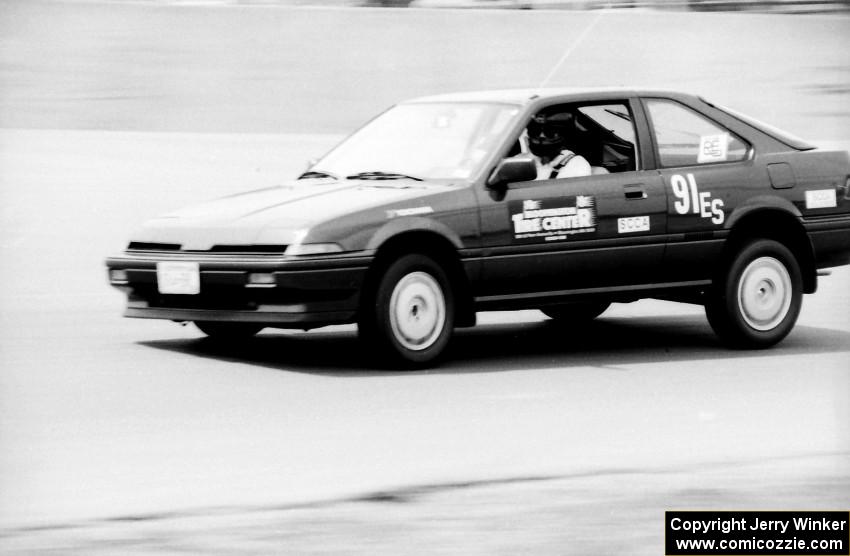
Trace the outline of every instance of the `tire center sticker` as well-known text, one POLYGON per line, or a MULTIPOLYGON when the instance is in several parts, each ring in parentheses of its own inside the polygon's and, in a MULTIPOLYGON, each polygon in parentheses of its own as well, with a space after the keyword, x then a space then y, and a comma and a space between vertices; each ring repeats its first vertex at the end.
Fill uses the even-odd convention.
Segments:
POLYGON ((593 196, 581 196, 540 200, 531 200, 511 201, 508 206, 513 229, 513 239, 518 240, 535 240, 556 241, 565 239, 574 234, 591 233, 596 231, 596 202, 593 196))

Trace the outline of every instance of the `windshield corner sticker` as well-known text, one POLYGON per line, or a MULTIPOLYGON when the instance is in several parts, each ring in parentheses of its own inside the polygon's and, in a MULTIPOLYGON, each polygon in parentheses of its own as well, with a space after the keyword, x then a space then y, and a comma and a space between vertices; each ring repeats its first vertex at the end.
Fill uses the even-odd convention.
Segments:
POLYGON ((715 224, 722 224, 725 220, 724 203, 722 199, 712 199, 712 193, 705 191, 700 192, 693 174, 689 173, 687 177, 677 174, 671 176, 670 182, 673 193, 677 199, 674 203, 674 209, 679 215, 694 214, 704 218, 711 218, 711 222, 715 224))
POLYGON ((580 195, 573 198, 560 198, 556 199, 512 201, 509 204, 509 212, 513 227, 513 236, 515 240, 540 239, 547 241, 556 241, 565 239, 572 234, 596 232, 596 204, 594 196, 584 196, 580 195))
POLYGON ((425 214, 429 214, 434 212, 433 208, 429 206, 421 206, 423 207, 404 208, 400 209, 388 210, 386 211, 388 219, 389 218, 408 216, 412 216, 425 214))
POLYGON ((618 233, 621 234, 649 231, 650 229, 650 220, 649 216, 636 216, 632 217, 618 218, 617 223, 618 233))
POLYGON ((837 207, 837 197, 835 189, 826 189, 824 190, 809 190, 805 192, 805 201, 807 209, 832 208, 837 207))
POLYGON ((700 137, 700 143, 697 161, 699 163, 723 162, 727 160, 728 152, 729 136, 727 132, 722 134, 710 135, 700 137))

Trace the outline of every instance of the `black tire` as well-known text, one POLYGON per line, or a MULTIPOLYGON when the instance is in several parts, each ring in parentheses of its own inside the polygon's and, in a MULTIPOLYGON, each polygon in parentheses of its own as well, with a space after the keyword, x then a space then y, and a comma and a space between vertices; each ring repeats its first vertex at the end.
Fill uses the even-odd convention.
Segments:
POLYGON ((582 302, 570 304, 555 305, 539 309, 546 315, 555 320, 567 323, 580 323, 590 321, 601 315, 610 306, 610 302, 603 301, 589 302, 582 302))
POLYGON ((434 365, 443 354, 453 331, 455 316, 454 292, 443 269, 430 257, 419 254, 404 255, 390 264, 378 279, 374 289, 365 294, 358 321, 358 332, 361 340, 374 357, 383 363, 409 368, 421 368, 434 365))
POLYGON ((235 341, 247 339, 254 336, 265 327, 261 325, 251 323, 233 322, 195 321, 194 324, 198 329, 209 337, 214 339, 226 341, 235 341))
POLYGON ((772 240, 760 239, 746 244, 740 248, 725 268, 724 274, 716 280, 710 292, 705 308, 708 321, 715 332, 724 343, 734 348, 758 349, 770 347, 785 338, 792 329, 798 317, 802 302, 802 276, 799 264, 792 252, 782 244, 772 240))

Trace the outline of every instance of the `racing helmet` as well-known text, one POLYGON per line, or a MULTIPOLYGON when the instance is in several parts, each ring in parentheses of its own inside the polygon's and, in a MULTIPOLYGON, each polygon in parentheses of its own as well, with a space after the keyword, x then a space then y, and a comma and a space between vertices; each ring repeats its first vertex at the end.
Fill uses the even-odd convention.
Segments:
POLYGON ((559 113, 550 115, 538 114, 533 117, 527 128, 529 148, 533 155, 540 157, 553 158, 559 154, 566 146, 566 139, 572 119, 572 114, 566 113, 559 113))

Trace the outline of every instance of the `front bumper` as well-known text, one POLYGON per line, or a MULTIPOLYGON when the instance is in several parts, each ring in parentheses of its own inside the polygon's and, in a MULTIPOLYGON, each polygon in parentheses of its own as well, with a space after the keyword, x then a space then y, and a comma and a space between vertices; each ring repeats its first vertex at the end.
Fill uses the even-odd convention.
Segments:
POLYGON ((106 260, 107 270, 123 270, 124 280, 114 280, 110 271, 110 284, 128 295, 125 317, 162 319, 180 321, 222 321, 258 323, 281 328, 313 328, 326 325, 347 323, 355 320, 360 291, 372 257, 360 255, 327 256, 311 258, 294 258, 259 256, 194 256, 172 253, 154 253, 146 254, 126 253, 106 260), (157 263, 170 261, 197 262, 200 270, 200 292, 196 294, 161 294, 157 282, 157 263), (270 274, 274 279, 268 284, 251 284, 248 277, 252 273, 270 274))

